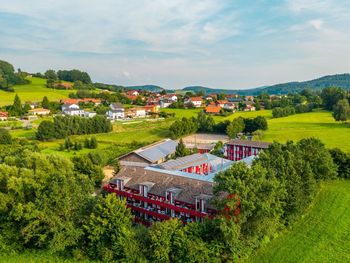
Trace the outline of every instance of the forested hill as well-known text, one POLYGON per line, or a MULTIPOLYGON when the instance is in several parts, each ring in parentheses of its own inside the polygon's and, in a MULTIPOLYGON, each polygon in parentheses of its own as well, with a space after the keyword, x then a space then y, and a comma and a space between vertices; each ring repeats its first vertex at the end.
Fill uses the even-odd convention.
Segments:
POLYGON ((133 90, 144 90, 154 92, 160 92, 165 89, 159 86, 153 85, 142 85, 140 86, 130 86, 126 87, 126 89, 133 90))
POLYGON ((290 82, 268 86, 261 87, 250 89, 238 90, 215 89, 199 86, 193 86, 184 88, 183 90, 198 92, 199 91, 203 91, 207 94, 212 93, 221 93, 247 95, 256 95, 265 92, 269 94, 282 94, 295 93, 307 88, 315 90, 319 90, 323 88, 333 86, 340 87, 346 89, 350 89, 350 76, 349 72, 344 74, 341 74, 325 76, 317 79, 307 81, 299 82, 290 82))

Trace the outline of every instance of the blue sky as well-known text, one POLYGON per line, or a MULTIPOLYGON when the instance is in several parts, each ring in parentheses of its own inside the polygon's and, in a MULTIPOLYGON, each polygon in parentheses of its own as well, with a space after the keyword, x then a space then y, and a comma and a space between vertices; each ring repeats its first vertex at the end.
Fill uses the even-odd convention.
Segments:
POLYGON ((58 69, 69 69, 76 68, 88 71, 94 81, 126 85, 155 84, 170 89, 193 85, 200 85, 218 88, 232 89, 247 88, 296 80, 306 80, 330 74, 350 72, 350 1, 288 0, 284 1, 268 0, 245 1, 227 0, 101 0, 97 1, 73 0, 0 0, 0 59, 5 59, 24 70, 35 72, 44 71, 49 68, 58 69))

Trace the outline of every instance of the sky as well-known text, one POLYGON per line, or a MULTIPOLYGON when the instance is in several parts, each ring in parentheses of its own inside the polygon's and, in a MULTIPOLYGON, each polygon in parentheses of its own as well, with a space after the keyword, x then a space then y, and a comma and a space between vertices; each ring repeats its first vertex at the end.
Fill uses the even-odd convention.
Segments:
POLYGON ((293 81, 309 80, 326 75, 350 72, 350 0, 280 0, 130 0, 30 0, 0 0, 0 59, 8 61, 16 67, 29 72, 43 72, 48 69, 80 69, 89 73, 93 81, 123 85, 133 85, 154 84, 170 89, 176 89, 194 85, 200 85, 214 88, 233 89, 242 89, 293 81))

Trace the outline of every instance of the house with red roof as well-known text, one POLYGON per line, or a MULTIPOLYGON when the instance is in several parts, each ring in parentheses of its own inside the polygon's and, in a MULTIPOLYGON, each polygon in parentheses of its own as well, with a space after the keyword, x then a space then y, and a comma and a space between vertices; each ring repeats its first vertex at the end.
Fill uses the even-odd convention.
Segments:
POLYGON ((185 104, 189 104, 191 103, 196 107, 201 107, 202 105, 202 97, 192 97, 188 98, 186 101, 185 99, 185 104))
POLYGON ((3 121, 7 120, 9 116, 9 113, 7 112, 0 111, 0 120, 3 121))

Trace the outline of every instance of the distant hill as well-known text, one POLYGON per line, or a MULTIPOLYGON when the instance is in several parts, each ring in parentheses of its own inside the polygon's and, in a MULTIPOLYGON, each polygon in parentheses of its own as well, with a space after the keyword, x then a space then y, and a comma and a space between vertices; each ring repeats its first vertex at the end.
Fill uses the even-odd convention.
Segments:
POLYGON ((160 92, 164 90, 165 89, 161 87, 156 85, 143 85, 139 86, 131 86, 125 87, 126 89, 133 90, 144 90, 154 92, 160 92))
POLYGON ((344 89, 350 89, 350 76, 349 72, 344 74, 339 74, 326 76, 316 79, 307 81, 299 82, 290 82, 268 86, 259 87, 250 89, 238 90, 215 89, 206 87, 198 86, 192 86, 183 88, 183 90, 196 92, 200 91, 204 91, 206 94, 213 93, 240 94, 238 95, 257 95, 261 93, 276 94, 282 94, 295 93, 307 88, 314 90, 320 90, 326 87, 334 86, 343 88, 344 89))

